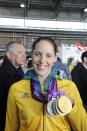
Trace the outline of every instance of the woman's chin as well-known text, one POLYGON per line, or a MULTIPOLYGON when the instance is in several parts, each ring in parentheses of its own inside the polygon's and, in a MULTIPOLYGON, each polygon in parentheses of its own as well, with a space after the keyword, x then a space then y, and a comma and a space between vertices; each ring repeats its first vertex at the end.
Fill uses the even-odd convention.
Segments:
POLYGON ((37 71, 37 74, 40 76, 44 76, 49 73, 46 71, 47 72, 43 71, 37 71))

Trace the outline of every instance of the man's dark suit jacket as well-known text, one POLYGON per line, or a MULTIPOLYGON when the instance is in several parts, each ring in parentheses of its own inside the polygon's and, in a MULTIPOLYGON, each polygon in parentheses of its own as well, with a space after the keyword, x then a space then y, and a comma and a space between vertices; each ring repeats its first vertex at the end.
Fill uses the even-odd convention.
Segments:
POLYGON ((10 86, 14 83, 22 79, 23 79, 24 75, 23 71, 21 67, 18 68, 20 69, 16 69, 7 58, 5 58, 1 66, 0 67, 0 131, 4 131, 5 122, 6 114, 7 100, 7 98, 10 86))

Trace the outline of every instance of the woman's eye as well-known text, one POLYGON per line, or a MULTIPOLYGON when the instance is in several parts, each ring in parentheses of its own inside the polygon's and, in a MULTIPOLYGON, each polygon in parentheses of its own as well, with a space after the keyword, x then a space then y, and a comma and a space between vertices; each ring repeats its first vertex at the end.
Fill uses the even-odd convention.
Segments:
POLYGON ((40 56, 40 54, 39 53, 35 53, 35 56, 40 56))
POLYGON ((47 55, 48 58, 53 57, 51 55, 47 55))

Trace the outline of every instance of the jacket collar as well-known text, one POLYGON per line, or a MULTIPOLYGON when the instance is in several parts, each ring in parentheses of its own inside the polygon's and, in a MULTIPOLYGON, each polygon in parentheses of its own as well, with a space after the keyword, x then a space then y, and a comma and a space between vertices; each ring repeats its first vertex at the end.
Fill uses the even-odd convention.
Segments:
MULTIPOLYGON (((1 68, 5 68, 3 69, 11 76, 13 76, 19 73, 18 72, 17 70, 19 70, 13 66, 13 64, 8 60, 10 59, 5 58, 2 64, 1 68)), ((21 67, 19 68, 23 71, 21 67)))

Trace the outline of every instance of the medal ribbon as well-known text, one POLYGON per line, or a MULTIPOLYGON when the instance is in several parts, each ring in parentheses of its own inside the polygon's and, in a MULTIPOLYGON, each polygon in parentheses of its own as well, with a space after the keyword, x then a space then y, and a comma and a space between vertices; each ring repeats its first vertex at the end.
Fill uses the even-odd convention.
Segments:
MULTIPOLYGON (((56 98, 58 96, 66 94, 64 93, 65 92, 58 89, 58 85, 57 82, 56 77, 58 70, 56 68, 52 68, 52 72, 50 73, 44 86, 44 90, 41 89, 41 87, 40 83, 37 78, 35 74, 34 70, 28 71, 27 72, 25 76, 25 79, 29 79, 31 84, 30 86, 32 94, 32 97, 37 100, 41 102, 45 103, 49 102, 52 98, 56 98)), ((60 76, 59 74, 59 78, 60 80, 60 76)))
POLYGON ((46 103, 52 99, 53 98, 57 98, 55 97, 62 95, 60 96, 65 95, 64 91, 62 91, 58 90, 57 83, 56 79, 52 79, 50 82, 48 89, 43 92, 40 90, 41 91, 37 91, 38 86, 37 88, 34 80, 31 80, 31 87, 32 97, 37 100, 41 102, 46 103))

